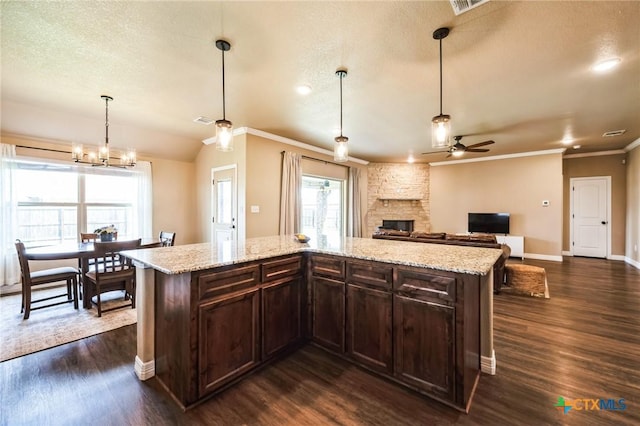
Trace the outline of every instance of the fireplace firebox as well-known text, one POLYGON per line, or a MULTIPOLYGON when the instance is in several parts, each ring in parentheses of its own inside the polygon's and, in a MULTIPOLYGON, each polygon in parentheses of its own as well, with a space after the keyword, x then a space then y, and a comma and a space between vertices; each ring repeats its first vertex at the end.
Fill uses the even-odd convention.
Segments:
POLYGON ((414 220, 383 220, 382 228, 387 229, 391 229, 405 231, 412 232, 414 227, 414 220))

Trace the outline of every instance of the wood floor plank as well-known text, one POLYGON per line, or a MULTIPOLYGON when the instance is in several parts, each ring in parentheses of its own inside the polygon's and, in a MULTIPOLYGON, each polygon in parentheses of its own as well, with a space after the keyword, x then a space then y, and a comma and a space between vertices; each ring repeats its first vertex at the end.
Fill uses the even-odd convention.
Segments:
POLYGON ((497 376, 482 375, 469 414, 464 414, 371 374, 316 347, 310 345, 254 374, 222 393, 186 412, 182 412, 155 379, 140 383, 133 372, 136 343, 136 327, 130 326, 37 353, 0 363, 0 425, 416 425, 635 425, 640 424, 640 271, 622 262, 566 257, 564 263, 526 260, 526 263, 546 268, 551 298, 544 299, 508 294, 496 295, 494 301, 494 334, 497 363, 497 376), (626 411, 570 411, 565 415, 554 406, 559 396, 570 399, 583 398, 626 399, 626 411))

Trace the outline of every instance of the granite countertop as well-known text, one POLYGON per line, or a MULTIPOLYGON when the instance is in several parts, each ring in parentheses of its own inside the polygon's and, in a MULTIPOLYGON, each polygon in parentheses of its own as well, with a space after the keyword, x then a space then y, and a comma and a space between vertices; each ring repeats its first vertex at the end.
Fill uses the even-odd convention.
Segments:
POLYGON ((293 236, 273 236, 247 239, 236 243, 229 241, 217 243, 205 243, 125 251, 123 255, 166 274, 176 274, 207 269, 215 267, 297 253, 310 252, 343 256, 358 259, 371 260, 396 264, 429 268, 439 270, 466 273, 476 275, 486 275, 503 252, 499 249, 385 240, 346 237, 335 241, 299 243, 293 236))

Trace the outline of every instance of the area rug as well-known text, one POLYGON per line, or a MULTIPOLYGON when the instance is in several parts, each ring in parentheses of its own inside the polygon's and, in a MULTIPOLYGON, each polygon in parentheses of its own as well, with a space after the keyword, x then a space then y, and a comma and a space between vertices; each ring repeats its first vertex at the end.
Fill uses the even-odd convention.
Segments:
POLYGON ((505 283, 500 290, 509 293, 538 297, 549 298, 549 291, 545 268, 530 265, 520 264, 505 264, 505 283))
MULTIPOLYGON (((136 310, 129 307, 109 312, 104 312, 101 318, 97 317, 97 309, 84 309, 81 302, 78 310, 73 309, 73 303, 64 304, 37 310, 32 310, 29 319, 25 320, 20 312, 21 302, 21 294, 0 297, 0 362, 35 352, 129 325, 137 322, 136 310)), ((123 303, 121 292, 111 292, 103 295, 103 308, 123 303)), ((60 289, 51 289, 34 292, 34 298, 38 298, 49 293, 60 293, 60 289)))

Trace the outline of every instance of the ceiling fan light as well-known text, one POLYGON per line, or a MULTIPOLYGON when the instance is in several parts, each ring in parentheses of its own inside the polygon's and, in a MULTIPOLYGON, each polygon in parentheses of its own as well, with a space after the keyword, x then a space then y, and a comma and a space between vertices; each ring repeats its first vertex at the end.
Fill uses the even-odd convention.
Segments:
POLYGON ((464 153, 464 151, 463 150, 459 150, 455 149, 450 153, 455 157, 461 157, 464 153))
POLYGON ((440 114, 432 119, 432 147, 436 149, 446 148, 450 146, 451 126, 451 117, 447 115, 440 114))
POLYGON ((223 119, 215 121, 216 133, 216 149, 220 151, 226 152, 233 151, 233 127, 231 122, 227 120, 223 119))

